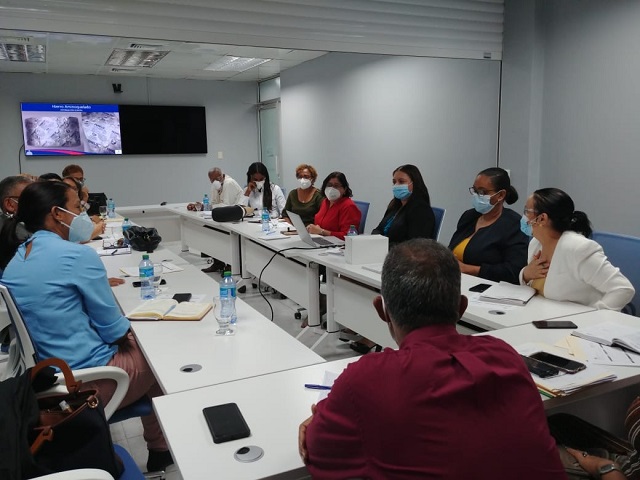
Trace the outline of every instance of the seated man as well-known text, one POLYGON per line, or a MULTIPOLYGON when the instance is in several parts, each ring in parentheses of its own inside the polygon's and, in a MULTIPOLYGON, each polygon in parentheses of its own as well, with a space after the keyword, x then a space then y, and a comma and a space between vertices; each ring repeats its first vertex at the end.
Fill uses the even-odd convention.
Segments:
POLYGON ((368 355, 349 365, 335 382, 328 397, 312 408, 313 415, 300 426, 300 452, 313 478, 334 479, 343 478, 400 479, 408 478, 553 480, 566 478, 554 441, 549 432, 541 399, 528 371, 518 354, 506 343, 490 336, 467 336, 456 333, 455 325, 466 307, 468 299, 460 294, 460 272, 457 261, 448 249, 432 240, 415 239, 400 244, 389 252, 383 265, 381 293, 374 301, 374 306, 400 348, 368 355))
MULTIPOLYGON (((0 217, 0 229, 2 228, 5 219, 13 217, 17 211, 19 202, 19 198, 23 190, 28 184, 33 183, 31 179, 21 175, 19 176, 11 176, 7 177, 0 182, 0 208, 1 212, 0 217)), ((30 236, 22 224, 17 230, 17 233, 20 239, 25 240, 30 236)))

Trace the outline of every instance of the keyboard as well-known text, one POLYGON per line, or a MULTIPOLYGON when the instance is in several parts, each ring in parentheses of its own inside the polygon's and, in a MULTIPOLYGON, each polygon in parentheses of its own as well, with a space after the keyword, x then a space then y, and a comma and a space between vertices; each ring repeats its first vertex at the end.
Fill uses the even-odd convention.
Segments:
POLYGON ((317 245, 326 246, 335 245, 334 242, 331 241, 323 238, 312 238, 312 239, 317 245))

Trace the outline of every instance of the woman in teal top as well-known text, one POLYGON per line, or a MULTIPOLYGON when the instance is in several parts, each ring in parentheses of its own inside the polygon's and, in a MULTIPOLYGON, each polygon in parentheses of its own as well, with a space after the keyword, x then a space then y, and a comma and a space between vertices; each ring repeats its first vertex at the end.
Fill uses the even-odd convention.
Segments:
MULTIPOLYGON (((75 243, 89 240, 93 230, 93 222, 82 210, 78 193, 64 182, 36 182, 27 186, 22 193, 16 215, 5 224, 0 235, 0 267, 6 266, 1 280, 11 291, 28 327, 40 359, 55 357, 63 359, 74 369, 109 365, 123 368, 132 380, 121 406, 126 406, 145 395, 158 396, 162 393, 133 336, 129 333, 130 323, 122 314, 111 291, 104 266, 97 254, 91 247, 75 243), (16 235, 16 227, 21 221, 33 235, 22 244, 16 235)), ((142 419, 149 452, 148 468, 154 471, 173 463, 156 418, 153 414, 142 419)), ((98 387, 104 402, 113 394, 112 382, 101 382, 98 387)))
POLYGON ((301 164, 296 169, 296 177, 299 184, 298 188, 294 189, 289 193, 282 216, 288 221, 287 211, 291 211, 301 216, 305 226, 313 223, 315 215, 319 210, 324 197, 321 193, 314 185, 317 178, 317 172, 313 166, 305 164, 301 164))

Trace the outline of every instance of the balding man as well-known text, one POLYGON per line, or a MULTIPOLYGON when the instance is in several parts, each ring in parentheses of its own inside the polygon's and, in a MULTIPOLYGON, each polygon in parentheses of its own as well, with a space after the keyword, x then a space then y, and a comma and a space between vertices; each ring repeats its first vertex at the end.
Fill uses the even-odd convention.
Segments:
MULTIPOLYGON (((33 183, 31 179, 25 176, 20 175, 7 177, 0 182, 0 207, 1 211, 0 218, 0 229, 1 229, 6 218, 10 218, 17 212, 19 203, 19 198, 23 190, 28 184, 33 183)), ((21 227, 16 230, 16 232, 22 240, 26 240, 29 235, 25 228, 21 227)))
POLYGON ((461 278, 457 260, 448 249, 432 240, 414 239, 392 248, 383 264, 381 294, 374 301, 375 308, 399 346, 398 350, 386 349, 380 353, 372 353, 349 365, 335 382, 327 398, 313 408, 313 416, 300 426, 300 451, 313 478, 334 479, 354 478, 395 479, 421 478, 491 480, 495 479, 544 480, 567 479, 554 442, 549 432, 540 395, 522 359, 507 343, 490 336, 469 336, 458 334, 454 326, 466 308, 467 299, 460 294, 461 278))

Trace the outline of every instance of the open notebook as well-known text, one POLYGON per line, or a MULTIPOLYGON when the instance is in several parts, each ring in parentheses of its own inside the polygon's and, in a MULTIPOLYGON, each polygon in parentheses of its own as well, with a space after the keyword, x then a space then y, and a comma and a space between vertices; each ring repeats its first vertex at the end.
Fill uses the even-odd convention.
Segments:
POLYGON ((147 300, 130 312, 127 316, 130 320, 201 320, 212 307, 212 303, 206 303, 184 302, 179 303, 175 300, 171 299, 154 299, 152 300, 147 300))

